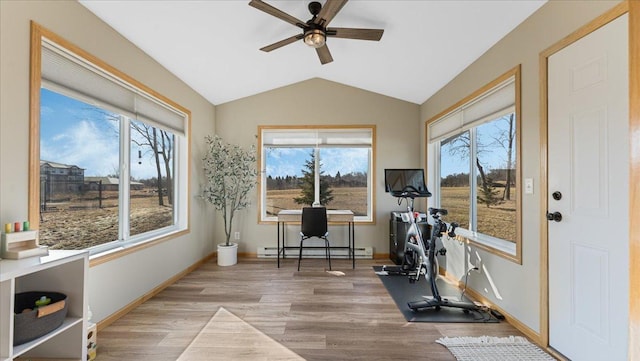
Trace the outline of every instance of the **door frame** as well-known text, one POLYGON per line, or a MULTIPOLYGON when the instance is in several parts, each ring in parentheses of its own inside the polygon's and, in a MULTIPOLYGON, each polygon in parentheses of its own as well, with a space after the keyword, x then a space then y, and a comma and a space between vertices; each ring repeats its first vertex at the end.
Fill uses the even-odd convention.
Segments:
POLYGON ((540 227, 540 334, 539 343, 557 356, 562 357, 549 348, 549 285, 548 242, 548 223, 545 216, 548 209, 548 86, 547 80, 548 68, 548 58, 552 55, 624 14, 629 14, 629 130, 630 152, 629 175, 629 273, 629 324, 628 355, 629 359, 640 359, 640 322, 640 288, 631 286, 640 284, 640 222, 630 221, 640 219, 640 1, 625 0, 540 53, 539 58, 540 106, 540 156, 541 160, 540 189, 541 218, 540 227))

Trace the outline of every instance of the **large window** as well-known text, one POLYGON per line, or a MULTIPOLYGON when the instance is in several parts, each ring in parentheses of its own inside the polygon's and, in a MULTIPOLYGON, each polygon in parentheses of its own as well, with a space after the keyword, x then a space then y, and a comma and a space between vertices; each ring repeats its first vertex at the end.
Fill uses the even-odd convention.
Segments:
POLYGON ((187 226, 187 198, 188 111, 166 99, 162 99, 150 90, 34 24, 33 30, 40 42, 32 46, 32 74, 39 74, 32 81, 32 99, 34 104, 39 104, 39 112, 32 114, 31 184, 30 219, 39 229, 40 243, 54 249, 89 249, 93 254, 135 243, 156 239, 185 230, 187 226))
POLYGON ((375 137, 375 126, 347 127, 337 127, 260 127, 260 167, 262 171, 260 186, 260 203, 261 221, 275 221, 278 211, 285 209, 297 209, 316 204, 325 206, 329 209, 345 209, 354 211, 356 221, 373 221, 373 141, 375 137))
POLYGON ((430 187, 434 189, 434 203, 448 210, 447 221, 460 223, 462 229, 457 233, 482 247, 520 262, 520 205, 519 154, 519 67, 509 72, 436 118, 428 122, 429 164, 431 171, 430 187))

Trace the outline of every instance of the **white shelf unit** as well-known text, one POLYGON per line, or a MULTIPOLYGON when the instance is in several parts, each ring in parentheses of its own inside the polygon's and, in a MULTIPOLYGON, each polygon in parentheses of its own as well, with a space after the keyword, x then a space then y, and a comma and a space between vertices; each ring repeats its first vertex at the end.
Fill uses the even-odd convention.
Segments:
POLYGON ((0 260, 0 361, 14 360, 19 357, 86 360, 87 350, 86 330, 88 325, 87 320, 87 294, 88 252, 80 251, 51 250, 48 256, 27 258, 18 260, 0 260), (14 308, 15 294, 28 291, 44 291, 59 292, 67 295, 68 312, 63 324, 55 330, 35 340, 13 347, 14 308))

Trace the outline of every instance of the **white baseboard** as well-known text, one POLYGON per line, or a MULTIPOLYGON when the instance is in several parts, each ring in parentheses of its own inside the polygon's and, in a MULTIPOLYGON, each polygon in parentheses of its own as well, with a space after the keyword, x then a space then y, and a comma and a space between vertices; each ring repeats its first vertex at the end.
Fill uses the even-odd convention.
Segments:
MULTIPOLYGON (((277 247, 257 247, 257 258, 276 258, 277 254, 277 247)), ((373 259, 373 247, 355 247, 355 259, 373 259)), ((303 249, 303 258, 325 258, 325 249, 303 249)), ((331 258, 348 258, 348 249, 331 249, 331 258)), ((299 248, 291 248, 286 250, 286 257, 291 258, 297 258, 299 253, 299 248)))

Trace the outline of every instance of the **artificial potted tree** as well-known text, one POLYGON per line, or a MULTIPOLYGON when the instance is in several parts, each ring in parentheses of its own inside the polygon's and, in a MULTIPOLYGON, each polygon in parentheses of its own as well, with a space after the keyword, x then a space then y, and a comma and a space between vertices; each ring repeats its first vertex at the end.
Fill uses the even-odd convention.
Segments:
POLYGON ((202 195, 205 200, 215 206, 216 210, 221 212, 223 219, 226 239, 224 243, 219 243, 217 249, 218 264, 222 266, 229 266, 237 263, 237 254, 238 244, 230 241, 235 213, 249 206, 248 195, 257 182, 256 155, 256 148, 254 144, 249 149, 244 149, 238 145, 230 144, 223 141, 221 137, 216 136, 206 136, 207 150, 203 160, 203 165, 206 181, 202 195))

